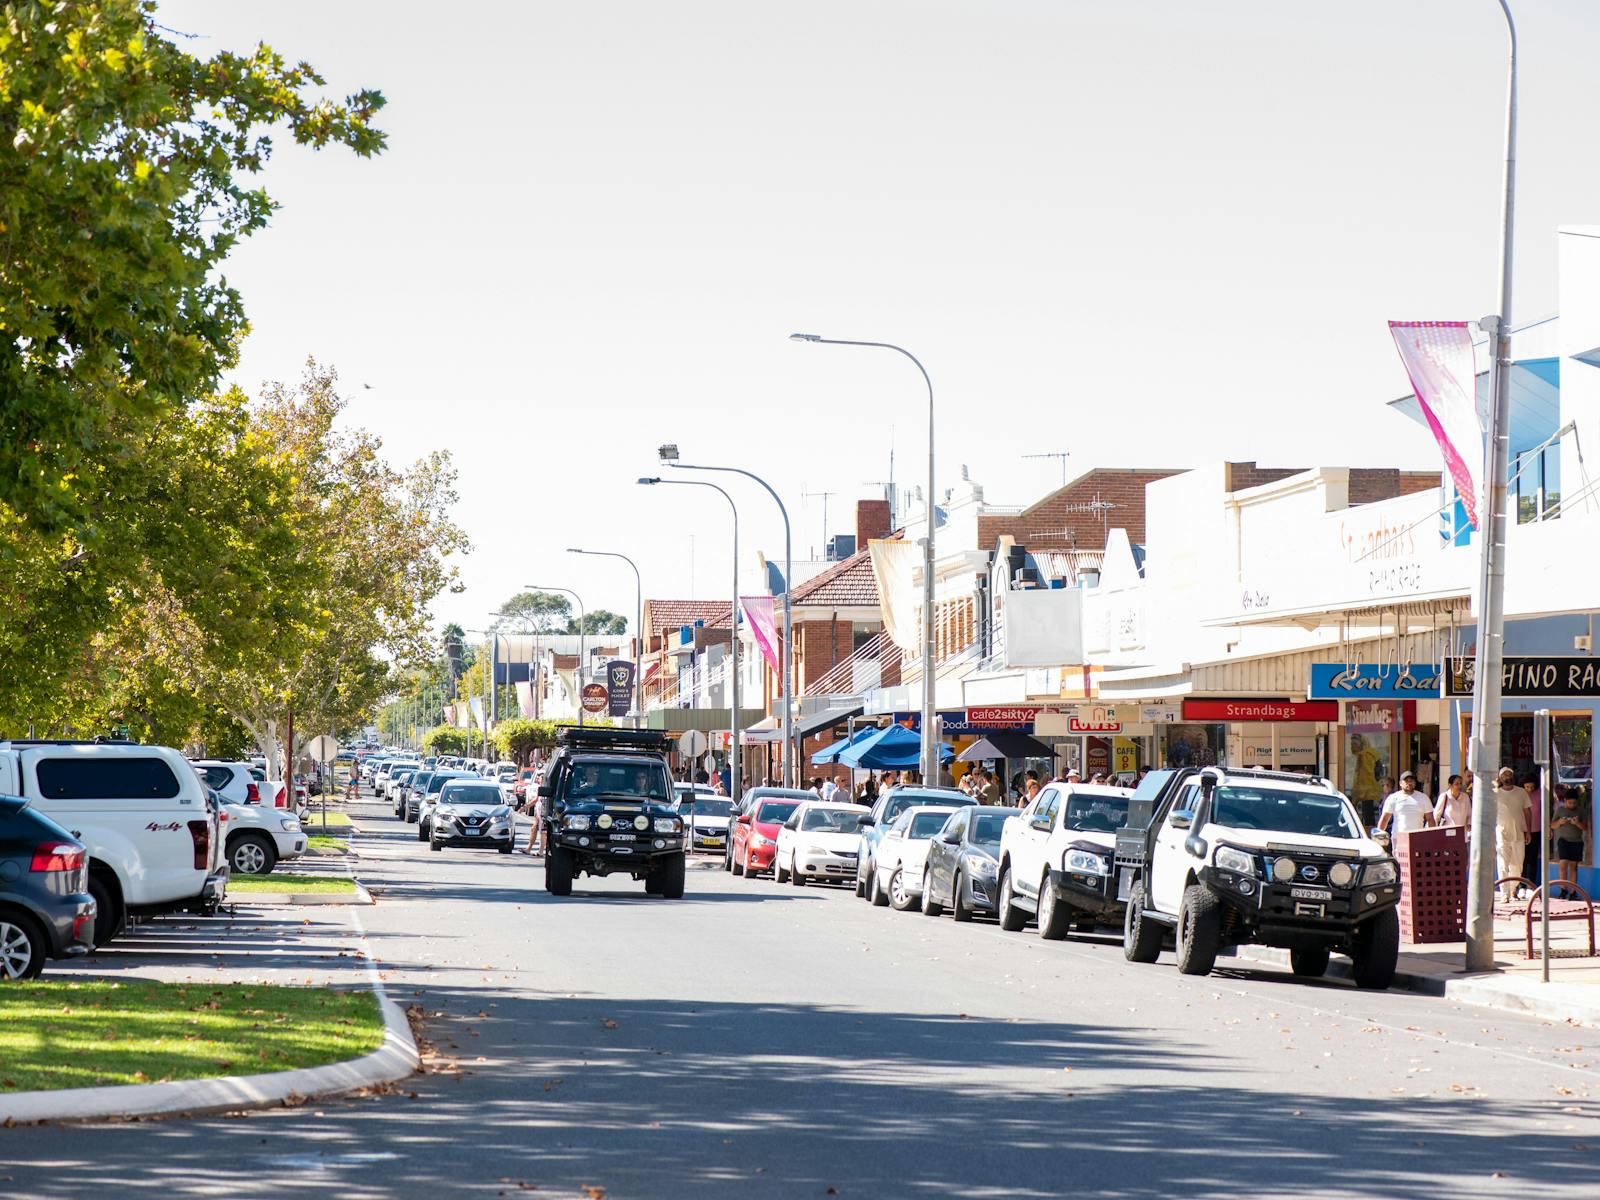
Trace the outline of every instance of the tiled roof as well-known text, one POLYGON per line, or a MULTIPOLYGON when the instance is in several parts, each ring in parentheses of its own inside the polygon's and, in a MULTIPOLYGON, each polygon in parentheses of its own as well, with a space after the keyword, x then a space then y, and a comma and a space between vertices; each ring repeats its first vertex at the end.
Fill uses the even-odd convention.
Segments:
POLYGON ((794 590, 791 603, 798 605, 837 606, 843 607, 878 606, 880 602, 875 575, 872 567, 870 549, 863 549, 831 566, 794 590))
POLYGON ((658 636, 665 630, 674 630, 685 625, 692 625, 697 621, 703 621, 707 628, 727 628, 730 623, 730 603, 713 601, 652 599, 645 602, 650 637, 658 636))

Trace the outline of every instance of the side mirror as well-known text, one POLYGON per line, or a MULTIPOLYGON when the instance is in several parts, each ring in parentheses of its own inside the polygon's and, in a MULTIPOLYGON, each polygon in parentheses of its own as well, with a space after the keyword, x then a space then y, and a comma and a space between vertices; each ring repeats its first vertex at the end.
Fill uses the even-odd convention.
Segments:
POLYGON ((874 818, 869 815, 864 815, 859 819, 858 828, 865 828, 870 827, 876 824, 874 818))
POLYGON ((951 832, 944 835, 941 840, 946 844, 951 845, 958 845, 960 841, 959 833, 951 832))
POLYGON ((1171 812, 1169 819, 1170 823, 1174 828, 1187 829, 1192 826, 1195 814, 1193 810, 1182 809, 1171 812))
POLYGON ((750 825, 753 819, 751 814, 746 813, 736 818, 738 824, 745 825, 750 825))
POLYGON ((547 799, 553 795, 553 785, 549 784, 543 784, 538 787, 537 792, 539 797, 547 799))

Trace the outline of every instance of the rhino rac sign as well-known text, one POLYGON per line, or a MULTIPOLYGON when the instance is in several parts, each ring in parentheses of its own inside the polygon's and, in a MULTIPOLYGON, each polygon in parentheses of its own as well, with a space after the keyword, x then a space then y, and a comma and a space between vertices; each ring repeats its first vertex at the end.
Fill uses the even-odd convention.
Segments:
MULTIPOLYGON (((1514 699, 1563 698, 1585 698, 1600 699, 1600 658, 1585 656, 1543 656, 1509 655, 1504 658, 1502 668, 1502 696, 1514 699)), ((1475 658, 1446 658, 1443 665, 1444 697, 1469 699, 1473 696, 1475 680, 1475 658)))

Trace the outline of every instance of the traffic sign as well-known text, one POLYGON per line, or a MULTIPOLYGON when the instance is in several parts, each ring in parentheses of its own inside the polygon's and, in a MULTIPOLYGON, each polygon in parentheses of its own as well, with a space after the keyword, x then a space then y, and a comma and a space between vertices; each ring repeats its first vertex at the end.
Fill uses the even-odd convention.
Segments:
POLYGON ((331 762, 336 759, 339 752, 339 746, 337 741, 332 735, 323 735, 312 740, 306 748, 305 752, 312 760, 320 762, 331 762))
POLYGON ((707 750, 708 742, 705 733, 699 730, 690 729, 683 732, 679 735, 678 741, 680 752, 687 757, 692 759, 697 758, 707 750))

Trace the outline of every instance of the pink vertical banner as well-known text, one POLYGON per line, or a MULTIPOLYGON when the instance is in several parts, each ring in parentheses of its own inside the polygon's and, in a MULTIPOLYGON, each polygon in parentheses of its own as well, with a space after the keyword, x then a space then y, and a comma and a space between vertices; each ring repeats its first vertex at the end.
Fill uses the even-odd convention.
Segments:
POLYGON ((1461 498, 1469 522, 1474 529, 1479 528, 1479 506, 1483 488, 1484 436, 1476 401, 1476 367, 1470 332, 1465 322, 1390 322, 1389 327, 1426 421, 1439 446, 1447 470, 1461 498))
POLYGON ((779 642, 775 626, 774 614, 775 602, 772 596, 741 596, 741 604, 753 636, 774 675, 782 677, 781 658, 778 650, 779 642))

